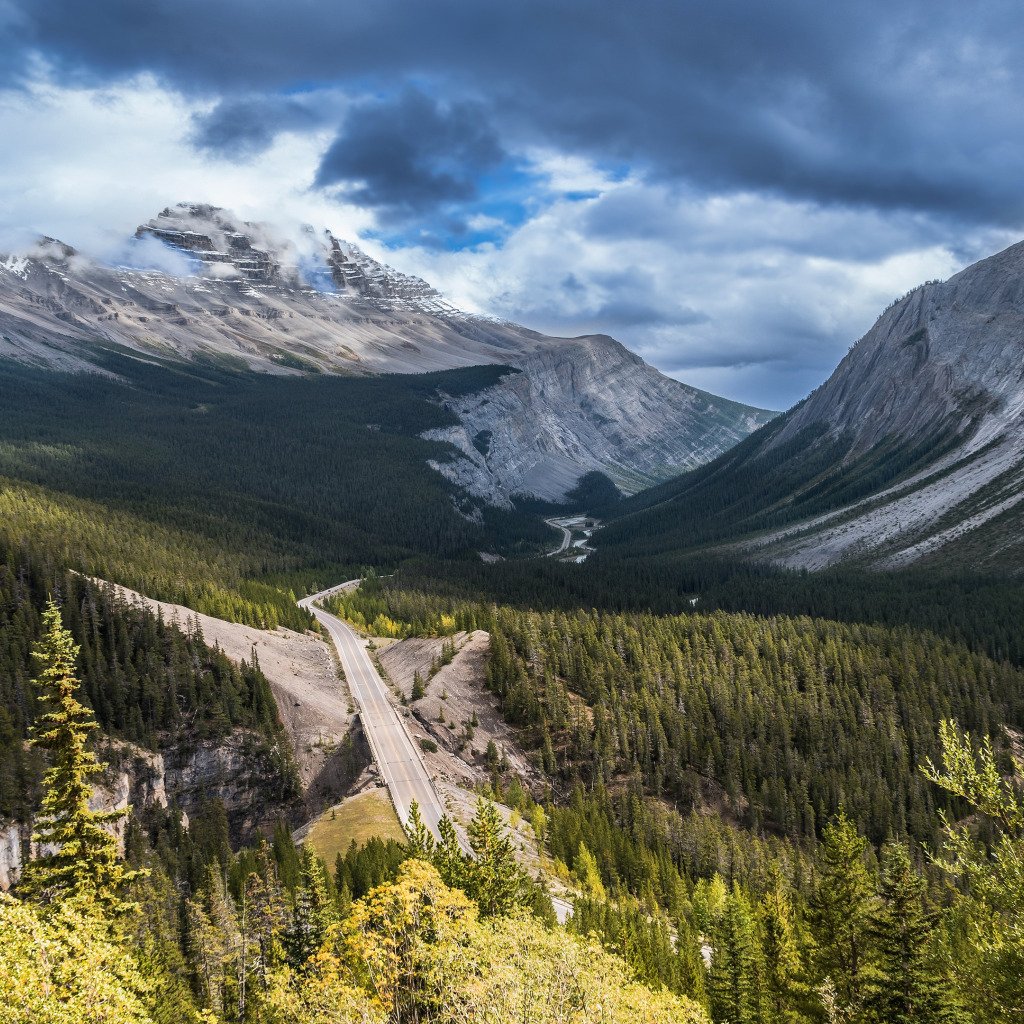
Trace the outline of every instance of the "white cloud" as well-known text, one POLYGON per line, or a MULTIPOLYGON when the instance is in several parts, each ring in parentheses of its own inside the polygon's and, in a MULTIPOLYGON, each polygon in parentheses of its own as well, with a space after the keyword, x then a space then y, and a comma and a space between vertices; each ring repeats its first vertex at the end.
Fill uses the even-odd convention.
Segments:
POLYGON ((339 234, 356 235, 370 226, 370 215, 353 208, 344 208, 308 190, 318 161, 329 142, 328 133, 281 134, 272 148, 257 159, 242 165, 196 152, 188 141, 194 129, 193 115, 208 109, 210 104, 187 99, 146 77, 103 89, 57 87, 41 76, 22 89, 0 91, 0 137, 19 142, 6 147, 0 170, 0 248, 18 248, 41 233, 55 237, 93 254, 116 256, 137 225, 176 201, 200 201, 227 207, 246 217, 291 225, 297 221, 330 226, 339 234))
MULTIPOLYGON (((327 227, 401 270, 423 276, 466 310, 494 314, 557 334, 611 333, 664 371, 719 394, 777 408, 792 404, 819 383, 891 300, 925 279, 943 277, 1017 239, 1006 231, 971 232, 915 214, 819 206, 750 193, 707 195, 614 174, 575 156, 536 150, 526 156, 540 182, 530 218, 501 239, 461 253, 412 248, 390 250, 370 237, 375 226, 372 213, 338 202, 309 187, 331 137, 328 131, 280 134, 269 150, 242 164, 200 153, 190 144, 195 120, 212 105, 174 93, 147 76, 106 89, 56 87, 41 73, 23 89, 0 92, 0 136, 11 141, 0 164, 0 250, 18 250, 43 233, 113 261, 161 256, 127 244, 137 225, 177 201, 200 201, 230 208, 243 217, 268 222, 295 239, 297 222, 327 227)), ((481 215, 477 229, 496 226, 481 215)))
POLYGON ((492 313, 552 333, 609 332, 668 374, 711 391, 772 408, 787 408, 821 382, 888 303, 924 280, 948 277, 967 264, 1016 240, 1011 233, 993 231, 966 238, 954 225, 944 228, 915 216, 816 206, 749 194, 705 197, 633 181, 612 184, 595 199, 556 202, 511 234, 501 247, 490 245, 457 253, 415 249, 392 254, 391 261, 435 283, 457 306, 492 313))

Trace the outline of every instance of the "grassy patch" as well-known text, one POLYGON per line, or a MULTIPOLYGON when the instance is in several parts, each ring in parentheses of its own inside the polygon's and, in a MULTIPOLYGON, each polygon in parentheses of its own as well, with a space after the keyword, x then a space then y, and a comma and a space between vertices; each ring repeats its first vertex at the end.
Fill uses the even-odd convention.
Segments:
POLYGON ((353 839, 359 847, 374 836, 386 841, 390 838, 400 842, 405 842, 405 836, 385 789, 373 789, 345 801, 335 809, 326 811, 310 830, 307 840, 323 860, 332 868, 338 852, 344 855, 353 839))

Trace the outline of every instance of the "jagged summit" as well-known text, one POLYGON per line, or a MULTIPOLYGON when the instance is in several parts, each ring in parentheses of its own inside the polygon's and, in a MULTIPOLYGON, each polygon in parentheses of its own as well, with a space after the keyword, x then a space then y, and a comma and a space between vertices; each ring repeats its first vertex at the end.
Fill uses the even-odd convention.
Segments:
POLYGON ((204 204, 185 203, 167 208, 135 231, 140 260, 171 269, 139 269, 101 265, 50 239, 28 254, 0 257, 0 356, 70 370, 96 370, 96 350, 115 345, 145 358, 188 360, 200 355, 243 370, 274 373, 413 373, 485 364, 508 364, 520 370, 483 395, 458 403, 465 427, 446 438, 462 453, 437 468, 465 489, 502 505, 516 492, 560 499, 585 471, 602 470, 629 492, 714 458, 768 419, 770 414, 705 394, 662 375, 607 336, 555 339, 511 323, 460 312, 421 279, 400 273, 326 231, 302 229, 290 237, 268 225, 243 221, 228 211, 204 204))
POLYGON ((312 226, 305 225, 298 240, 274 238, 265 225, 237 221, 227 210, 207 204, 182 203, 163 209, 159 215, 137 229, 135 238, 155 237, 188 257, 218 278, 236 276, 241 280, 290 288, 310 286, 320 290, 401 303, 424 310, 458 312, 442 302, 439 293, 421 278, 402 273, 369 257, 356 245, 337 239, 328 229, 318 234, 312 226))

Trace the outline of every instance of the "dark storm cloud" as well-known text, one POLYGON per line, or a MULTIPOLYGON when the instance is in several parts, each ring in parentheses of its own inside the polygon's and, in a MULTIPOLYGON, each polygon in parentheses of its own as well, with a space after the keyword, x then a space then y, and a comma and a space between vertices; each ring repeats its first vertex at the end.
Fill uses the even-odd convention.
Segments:
MULTIPOLYGON (((423 81, 454 105, 472 96, 485 100, 506 148, 536 144, 642 168, 653 181, 685 179, 706 190, 756 189, 807 201, 922 211, 992 223, 1017 224, 1024 218, 1020 182, 1024 173, 1024 97, 1018 53, 1024 29, 1024 9, 1014 0, 965 4, 960 0, 871 0, 835 5, 808 0, 724 0, 715 4, 668 0, 641 0, 629 5, 608 0, 523 0, 515 4, 482 4, 473 0, 358 0, 279 2, 186 0, 8 0, 1 67, 11 75, 37 53, 65 80, 101 80, 151 71, 184 91, 223 96, 327 85, 396 93, 406 81, 423 81)), ((469 187, 455 172, 429 169, 418 180, 427 192, 469 187)), ((386 203, 392 184, 370 168, 363 180, 368 194, 386 203)), ((357 170, 341 152, 322 175, 357 170)), ((370 127, 357 131, 367 162, 374 163, 370 127)))
POLYGON ((248 96, 221 100, 210 112, 194 117, 195 129, 191 141, 199 149, 234 159, 247 159, 262 153, 272 145, 277 135, 284 131, 299 131, 321 126, 328 115, 302 100, 273 95, 269 96, 248 96))
POLYGON ((501 163, 505 156, 497 137, 478 106, 466 103, 442 104, 418 90, 406 89, 397 98, 361 103, 350 111, 337 137, 323 157, 315 182, 320 188, 339 183, 356 183, 347 195, 351 201, 378 209, 386 219, 398 219, 432 210, 454 202, 467 203, 478 197, 477 179, 501 163))

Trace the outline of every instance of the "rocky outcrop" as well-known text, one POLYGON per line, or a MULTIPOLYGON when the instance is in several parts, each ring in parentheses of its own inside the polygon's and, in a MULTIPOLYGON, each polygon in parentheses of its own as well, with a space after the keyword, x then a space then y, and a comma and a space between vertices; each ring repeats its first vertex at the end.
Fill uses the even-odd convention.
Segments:
MULTIPOLYGON (((191 749, 168 748, 162 755, 127 744, 115 744, 104 756, 113 755, 113 762, 93 791, 88 806, 95 811, 121 810, 131 805, 137 813, 155 804, 167 808, 172 800, 182 810, 182 824, 188 828, 190 811, 194 814, 208 801, 219 799, 223 802, 233 831, 241 837, 250 834, 268 811, 281 806, 280 795, 267 791, 265 780, 273 774, 265 770, 265 759, 270 753, 262 750, 257 737, 239 730, 224 740, 203 742, 191 749)), ((0 821, 0 889, 7 890, 20 876, 31 828, 0 821)), ((108 825, 122 845, 126 820, 122 818, 108 825)))
POLYGON ((489 397, 455 403, 464 426, 445 435, 463 454, 441 470, 475 494, 503 504, 517 490, 557 499, 587 470, 604 470, 627 492, 709 460, 764 422, 769 414, 707 395, 664 376, 606 336, 554 339, 507 322, 465 314, 446 303, 428 283, 389 268, 327 232, 304 231, 289 239, 263 225, 243 222, 222 210, 197 203, 168 208, 136 231, 138 242, 182 263, 178 273, 101 266, 53 240, 45 240, 32 253, 0 259, 0 355, 68 370, 96 370, 96 351, 114 345, 144 358, 183 359, 206 353, 225 363, 264 372, 414 373, 484 364, 508 364, 523 371, 520 379, 507 378, 489 397))

